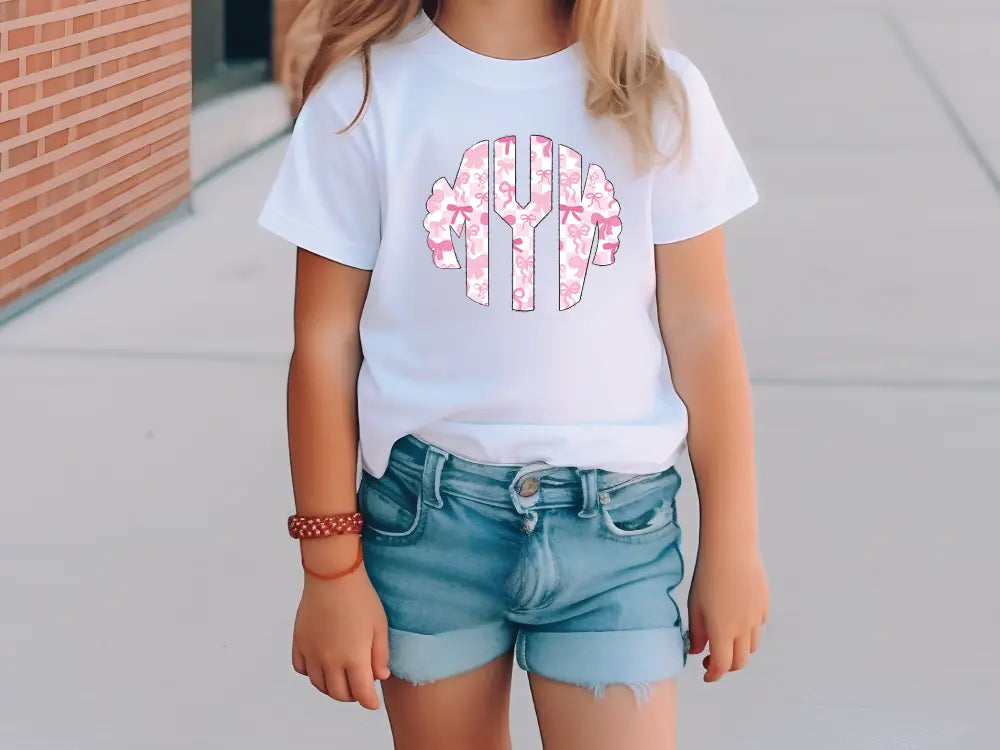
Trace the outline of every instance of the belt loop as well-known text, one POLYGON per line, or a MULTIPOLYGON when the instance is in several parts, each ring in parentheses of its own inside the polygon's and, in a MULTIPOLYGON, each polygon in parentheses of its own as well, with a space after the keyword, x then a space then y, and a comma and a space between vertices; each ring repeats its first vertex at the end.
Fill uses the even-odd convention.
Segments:
POLYGON ((426 505, 436 508, 444 507, 440 491, 441 475, 446 461, 449 456, 448 453, 434 446, 429 445, 425 455, 422 476, 421 499, 426 505))
POLYGON ((581 481, 582 495, 582 507, 578 514, 579 518, 590 518, 595 516, 597 512, 597 469, 582 469, 577 471, 581 481))

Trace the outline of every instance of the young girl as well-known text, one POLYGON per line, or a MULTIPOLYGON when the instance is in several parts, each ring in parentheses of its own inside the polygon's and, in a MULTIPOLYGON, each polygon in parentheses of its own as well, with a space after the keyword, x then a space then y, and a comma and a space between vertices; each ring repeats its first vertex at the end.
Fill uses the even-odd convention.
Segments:
POLYGON ((397 749, 488 750, 511 747, 507 720, 512 662, 527 671, 546 750, 673 748, 675 681, 689 654, 704 651, 707 682, 744 667, 758 645, 769 599, 757 541, 750 393, 728 289, 721 224, 757 201, 756 192, 699 71, 688 59, 655 43, 642 0, 314 0, 307 18, 321 34, 304 77, 302 106, 289 149, 261 216, 262 225, 298 246, 294 347, 288 389, 290 451, 297 512, 288 529, 300 542, 305 581, 294 631, 292 665, 324 694, 375 709, 380 683, 397 749), (674 503, 680 481, 675 466, 688 445, 701 503, 700 543, 688 604, 689 639, 670 592, 684 577, 674 503))

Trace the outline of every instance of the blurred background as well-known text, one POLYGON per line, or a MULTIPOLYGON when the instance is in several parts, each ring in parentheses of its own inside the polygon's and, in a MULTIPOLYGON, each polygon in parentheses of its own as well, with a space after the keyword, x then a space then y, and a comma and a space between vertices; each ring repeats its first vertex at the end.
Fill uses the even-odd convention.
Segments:
MULTIPOLYGON (((284 427, 284 384, 290 344, 294 250, 255 227, 257 212, 287 143, 288 107, 272 73, 298 0, 0 0, 0 750, 103 750, 390 746, 384 714, 334 704, 289 669, 290 634, 301 572, 282 525, 291 505, 284 427)), ((996 458, 1000 443, 1000 11, 997 0, 677 0, 669 7, 674 43, 701 66, 761 189, 763 204, 730 227, 731 272, 756 398, 763 547, 775 600, 764 645, 748 670, 706 687, 693 663, 680 682, 680 746, 686 750, 989 750, 1000 746, 1000 665, 996 458)), ((516 748, 539 748, 526 682, 519 674, 512 713, 516 748)), ((697 547, 697 503, 690 480, 679 504, 689 560, 697 547)))

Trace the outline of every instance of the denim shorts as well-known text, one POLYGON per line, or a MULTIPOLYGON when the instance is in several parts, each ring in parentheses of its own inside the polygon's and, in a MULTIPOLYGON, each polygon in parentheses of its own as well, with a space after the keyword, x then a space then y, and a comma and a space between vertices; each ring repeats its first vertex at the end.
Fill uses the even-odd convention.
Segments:
POLYGON ((390 672, 400 678, 419 685, 472 670, 513 649, 519 666, 530 673, 592 689, 598 697, 608 684, 626 684, 641 697, 653 683, 676 677, 686 663, 686 641, 679 609, 670 594, 684 577, 675 502, 681 479, 674 468, 655 474, 634 475, 536 464, 521 466, 479 464, 453 456, 410 435, 395 444, 386 473, 380 479, 363 472, 358 504, 365 521, 362 537, 367 572, 385 607, 389 624, 390 672))

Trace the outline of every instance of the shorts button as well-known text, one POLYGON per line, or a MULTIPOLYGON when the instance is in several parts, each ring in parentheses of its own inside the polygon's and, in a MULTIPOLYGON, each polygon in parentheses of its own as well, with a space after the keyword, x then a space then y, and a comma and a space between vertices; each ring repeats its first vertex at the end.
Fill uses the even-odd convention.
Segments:
POLYGON ((537 493, 539 485, 539 481, 537 477, 531 476, 522 481, 518 490, 519 495, 523 497, 529 497, 537 493))

